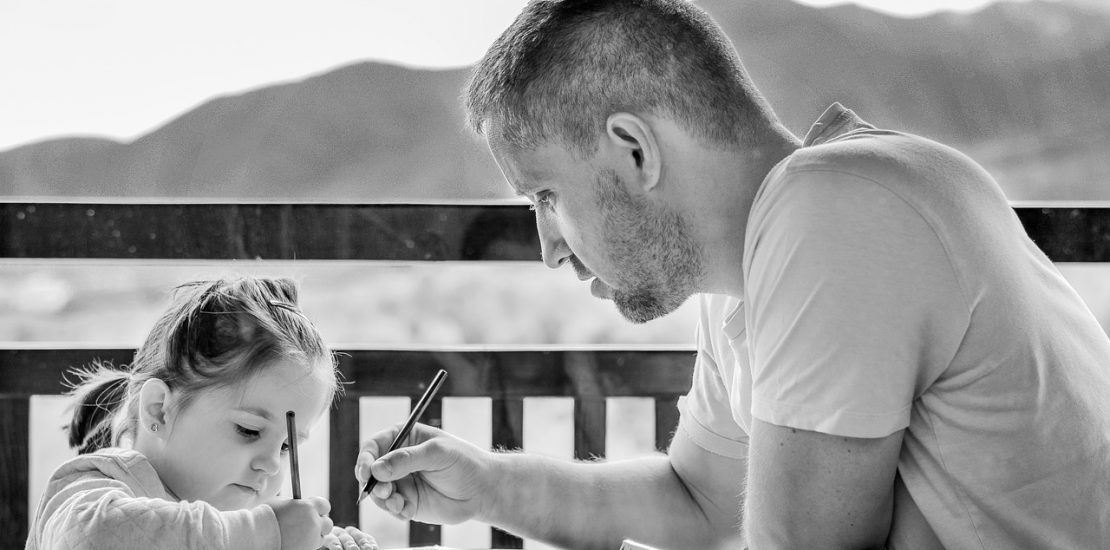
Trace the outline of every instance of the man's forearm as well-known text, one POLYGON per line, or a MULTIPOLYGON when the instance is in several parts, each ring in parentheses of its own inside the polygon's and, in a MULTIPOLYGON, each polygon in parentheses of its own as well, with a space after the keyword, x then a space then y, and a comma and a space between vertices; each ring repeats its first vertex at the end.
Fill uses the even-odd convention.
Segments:
POLYGON ((712 548, 721 544, 722 533, 730 532, 732 525, 720 525, 720 518, 709 516, 677 475, 666 457, 656 456, 606 463, 571 462, 523 454, 504 453, 496 456, 497 470, 504 474, 490 510, 485 510, 483 520, 502 527, 516 534, 569 548, 616 550, 623 538, 632 538, 664 548, 712 548))

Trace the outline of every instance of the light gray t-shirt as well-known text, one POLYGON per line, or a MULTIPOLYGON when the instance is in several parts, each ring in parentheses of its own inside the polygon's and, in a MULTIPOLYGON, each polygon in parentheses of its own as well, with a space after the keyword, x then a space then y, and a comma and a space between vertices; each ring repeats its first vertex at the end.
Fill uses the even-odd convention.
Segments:
POLYGON ((1110 548, 1110 341, 1084 303, 1027 235, 997 184, 977 164, 953 149, 916 136, 875 129, 836 104, 814 125, 803 147, 779 164, 766 178, 753 205, 744 246, 744 297, 703 295, 698 340, 699 351, 691 392, 682 401, 682 428, 698 445, 723 455, 745 456, 752 416, 773 424, 851 437, 882 437, 904 428, 891 547, 920 548, 941 543, 949 549, 1110 548))

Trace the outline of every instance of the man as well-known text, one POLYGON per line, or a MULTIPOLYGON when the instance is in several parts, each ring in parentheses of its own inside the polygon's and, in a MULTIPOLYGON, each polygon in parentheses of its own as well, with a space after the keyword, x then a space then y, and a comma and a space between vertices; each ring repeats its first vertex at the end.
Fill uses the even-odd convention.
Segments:
POLYGON ((575 464, 518 454, 488 452, 422 425, 411 446, 379 458, 394 432, 377 433, 360 454, 355 476, 381 480, 371 494, 378 505, 402 518, 451 523, 474 518, 568 548, 616 548, 624 536, 669 549, 750 546, 754 548, 1102 548, 1110 541, 1110 342, 1083 303, 1026 235, 997 185, 978 165, 954 150, 916 136, 875 129, 838 104, 828 108, 802 141, 787 132, 750 81, 730 43, 708 16, 686 2, 669 0, 531 2, 477 65, 466 95, 469 121, 485 139, 511 187, 534 203, 544 262, 551 268, 570 263, 595 296, 612 300, 626 318, 641 323, 665 314, 702 292, 697 364, 669 455, 617 463, 575 464))

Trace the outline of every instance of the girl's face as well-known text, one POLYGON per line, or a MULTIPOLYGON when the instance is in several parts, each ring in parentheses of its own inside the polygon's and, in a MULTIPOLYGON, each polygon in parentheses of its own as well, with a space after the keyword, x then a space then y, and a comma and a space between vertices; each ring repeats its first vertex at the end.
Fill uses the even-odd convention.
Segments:
POLYGON ((279 362, 262 369, 255 375, 237 384, 201 391, 183 411, 169 411, 162 436, 163 443, 157 458, 152 460, 163 482, 172 494, 187 501, 204 500, 222 511, 249 508, 275 497, 285 485, 289 467, 286 416, 287 411, 295 411, 299 443, 303 442, 326 408, 329 395, 327 384, 318 374, 307 372, 303 365, 279 362))

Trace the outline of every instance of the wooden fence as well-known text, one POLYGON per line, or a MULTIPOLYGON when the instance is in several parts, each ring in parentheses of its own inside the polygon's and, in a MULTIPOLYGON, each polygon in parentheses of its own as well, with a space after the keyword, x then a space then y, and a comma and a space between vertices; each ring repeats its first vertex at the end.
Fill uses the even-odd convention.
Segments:
MULTIPOLYGON (((9 202, 0 204, 0 261, 18 259, 111 260, 344 260, 377 260, 393 262, 461 261, 538 261, 538 244, 531 212, 519 204, 380 204, 106 203, 9 202)), ((351 383, 346 395, 330 413, 330 497, 336 524, 357 524, 356 489, 350 477, 358 444, 358 398, 365 396, 410 396, 414 402, 437 369, 445 368, 451 375, 424 417, 433 426, 441 422, 441 398, 482 396, 492 398, 492 445, 512 449, 522 446, 523 399, 527 397, 562 396, 574 399, 574 456, 581 458, 605 455, 605 397, 630 396, 651 397, 655 402, 656 448, 665 449, 677 421, 676 400, 688 389, 693 360, 690 350, 482 348, 446 350, 341 350, 340 370, 351 383)), ((30 396, 60 394, 63 370, 98 359, 130 364, 134 349, 50 349, 14 344, 0 350, 0 529, 9 534, 0 546, 20 549, 28 531, 29 425, 30 396)), ((1033 240, 1056 262, 1110 262, 1110 205, 1029 206, 1014 209, 1033 240)), ((440 543, 439 527, 411 522, 409 540, 413 546, 440 543)), ((522 540, 494 528, 491 543, 499 548, 521 548, 522 540)))

